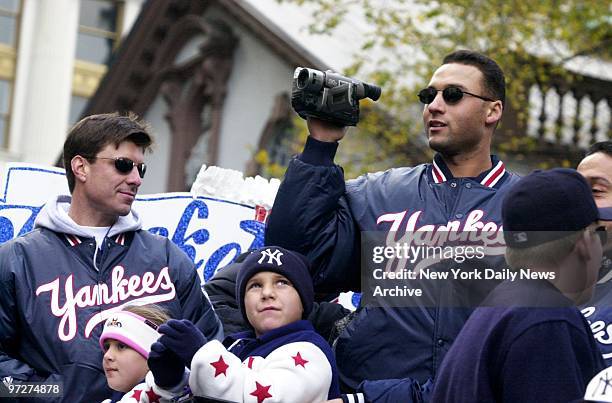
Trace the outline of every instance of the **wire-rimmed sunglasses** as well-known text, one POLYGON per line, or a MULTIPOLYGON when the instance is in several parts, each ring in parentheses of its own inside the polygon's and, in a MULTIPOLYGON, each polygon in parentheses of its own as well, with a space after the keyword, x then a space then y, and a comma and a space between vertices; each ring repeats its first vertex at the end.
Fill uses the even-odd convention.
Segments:
POLYGON ((137 164, 132 160, 128 158, 124 157, 90 157, 88 156, 84 158, 91 159, 99 159, 110 160, 114 161, 114 165, 117 171, 122 174, 127 175, 133 170, 134 166, 137 168, 140 178, 144 178, 145 173, 147 168, 145 163, 141 163, 137 164))
POLYGON ((425 104, 429 104, 433 102, 438 92, 442 92, 443 100, 448 104, 454 104, 458 102, 462 99, 465 94, 487 101, 495 102, 493 99, 468 92, 458 87, 454 86, 450 86, 442 90, 438 90, 432 87, 428 87, 421 90, 417 94, 419 99, 421 103, 425 104))

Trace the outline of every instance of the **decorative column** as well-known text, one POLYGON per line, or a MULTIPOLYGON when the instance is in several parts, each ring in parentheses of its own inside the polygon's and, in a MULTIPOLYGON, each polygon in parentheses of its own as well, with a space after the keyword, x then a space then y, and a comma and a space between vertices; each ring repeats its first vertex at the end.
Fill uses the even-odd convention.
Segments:
POLYGON ((74 61, 78 27, 79 10, 80 0, 25 0, 24 5, 17 61, 15 88, 11 125, 10 151, 19 155, 22 161, 44 164, 54 164, 67 133, 74 61))

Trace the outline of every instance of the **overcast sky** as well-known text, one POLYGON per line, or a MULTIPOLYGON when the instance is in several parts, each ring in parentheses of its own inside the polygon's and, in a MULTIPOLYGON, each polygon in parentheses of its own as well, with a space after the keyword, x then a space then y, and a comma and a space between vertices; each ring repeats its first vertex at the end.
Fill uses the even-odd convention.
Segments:
POLYGON ((363 32, 367 29, 367 25, 354 16, 347 16, 350 23, 344 23, 331 35, 311 35, 308 31, 308 24, 311 19, 312 8, 285 3, 280 4, 275 0, 241 0, 257 10, 274 23, 297 42, 335 70, 340 70, 348 66, 353 61, 352 54, 358 50, 361 44, 359 40, 363 32))

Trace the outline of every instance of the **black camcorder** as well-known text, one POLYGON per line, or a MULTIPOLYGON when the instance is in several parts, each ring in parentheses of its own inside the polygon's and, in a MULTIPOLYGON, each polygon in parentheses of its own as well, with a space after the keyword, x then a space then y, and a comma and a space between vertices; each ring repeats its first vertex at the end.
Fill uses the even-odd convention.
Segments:
POLYGON ((294 109, 302 118, 312 117, 331 122, 339 126, 356 126, 359 121, 359 100, 367 97, 374 101, 378 100, 381 94, 381 88, 375 85, 364 82, 328 71, 324 72, 309 68, 297 67, 294 73, 292 88, 291 102, 294 109))

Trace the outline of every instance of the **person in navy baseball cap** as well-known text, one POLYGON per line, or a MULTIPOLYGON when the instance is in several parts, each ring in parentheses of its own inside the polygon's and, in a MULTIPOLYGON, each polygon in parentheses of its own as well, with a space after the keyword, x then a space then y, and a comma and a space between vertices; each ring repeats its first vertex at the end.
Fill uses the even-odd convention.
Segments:
POLYGON ((533 272, 554 273, 554 277, 548 279, 559 291, 576 304, 584 303, 592 297, 601 262, 603 247, 607 241, 607 233, 600 220, 609 220, 609 210, 599 210, 593 199, 591 188, 582 175, 573 169, 556 168, 550 170, 533 172, 520 180, 507 194, 502 204, 502 217, 504 238, 506 242, 506 261, 513 269, 528 269, 533 272))
POLYGON ((608 216, 606 211, 599 211, 594 202, 590 186, 577 171, 570 169, 554 169, 533 172, 514 184, 502 202, 502 218, 506 260, 515 275, 495 287, 469 317, 443 361, 434 386, 432 401, 565 402, 581 399, 590 380, 606 366, 588 322, 576 305, 586 302, 591 298, 597 280, 606 236, 600 221, 608 216))

